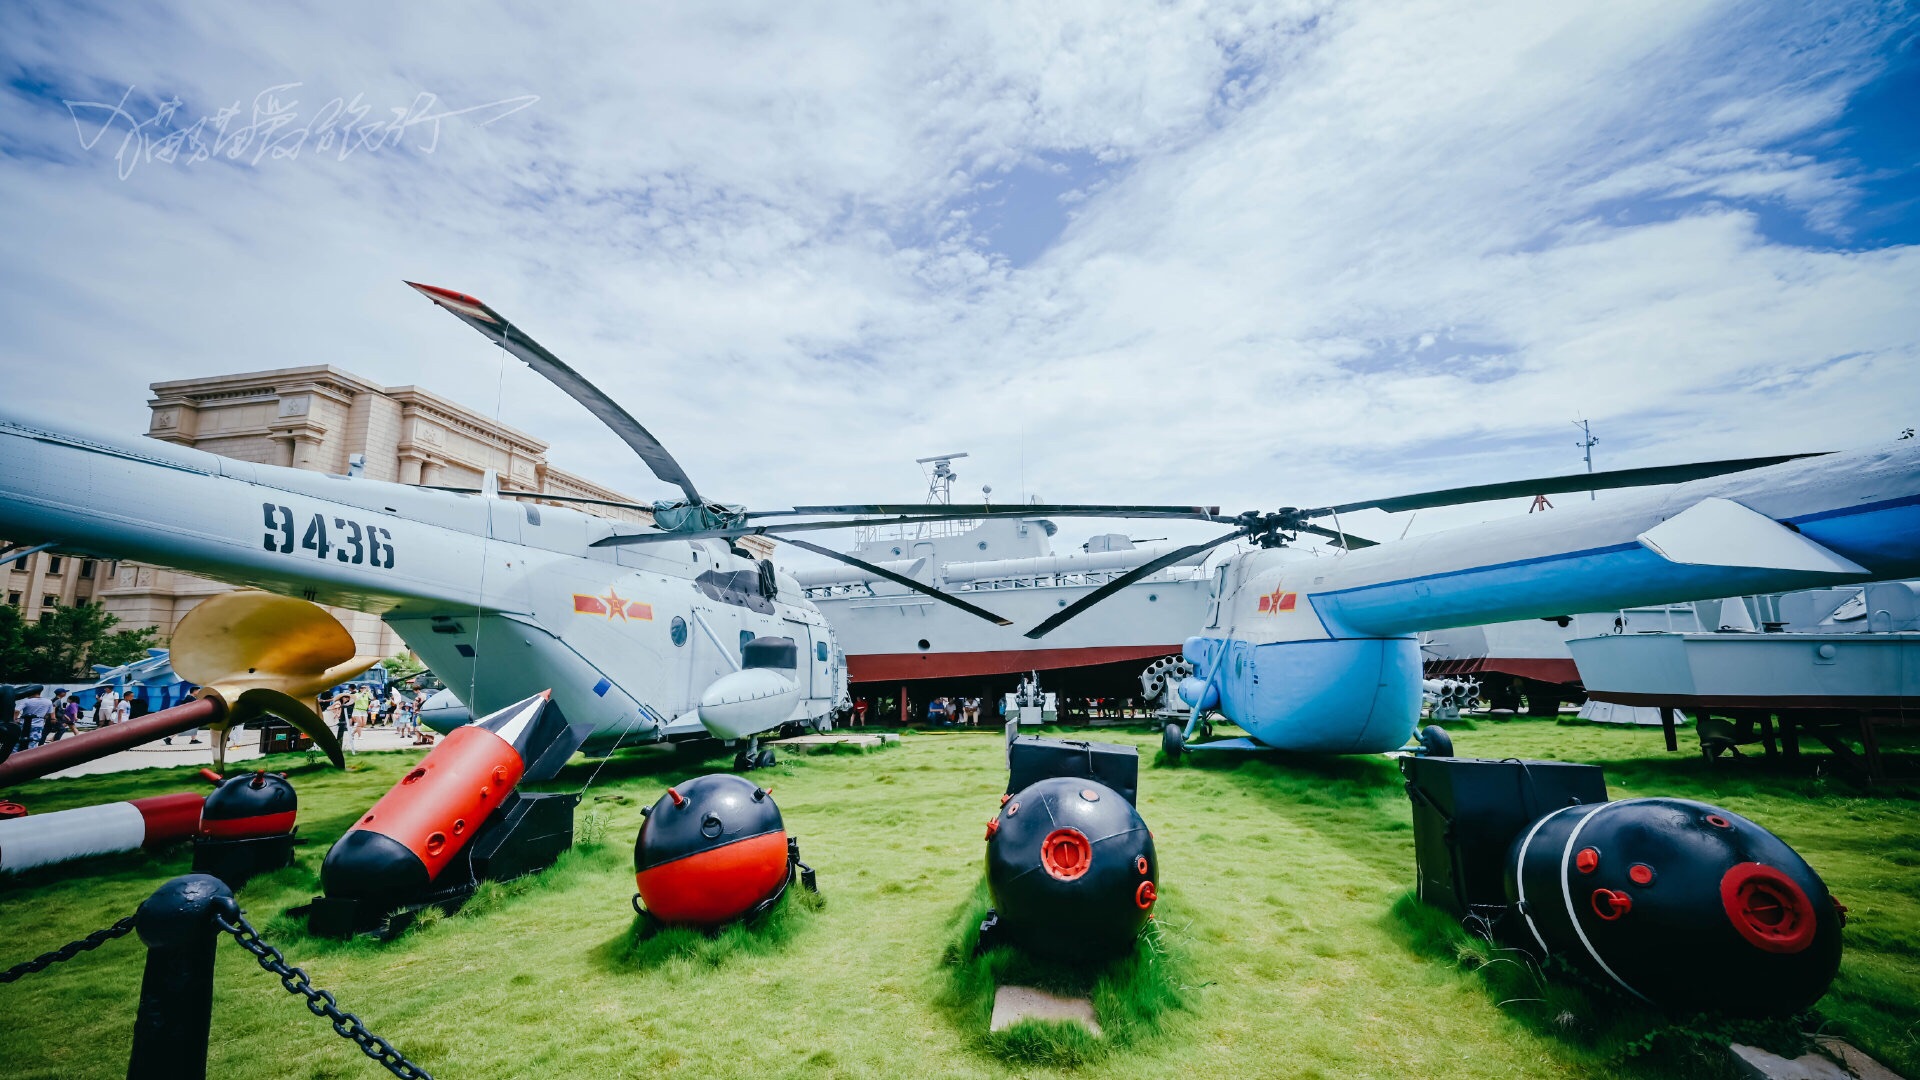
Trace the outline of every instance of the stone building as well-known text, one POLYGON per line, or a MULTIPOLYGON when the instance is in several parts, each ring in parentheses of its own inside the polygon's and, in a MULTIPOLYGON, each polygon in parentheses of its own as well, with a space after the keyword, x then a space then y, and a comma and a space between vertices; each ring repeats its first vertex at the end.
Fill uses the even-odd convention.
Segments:
POLYGON ((0 570, 6 603, 27 615, 44 619, 54 608, 92 601, 110 575, 113 564, 49 551, 42 551, 19 558, 0 570))
MULTIPOLYGON (((241 460, 343 474, 356 466, 365 477, 411 484, 478 487, 486 469, 496 471, 502 489, 625 501, 628 497, 546 464, 547 444, 420 387, 385 388, 351 372, 321 365, 154 383, 149 436, 241 460)), ((20 593, 20 603, 39 605, 42 587, 51 596, 55 579, 74 593, 60 602, 91 595, 129 626, 154 626, 169 636, 181 616, 206 597, 229 590, 229 586, 153 565, 125 562, 92 569, 92 580, 82 575, 92 560, 65 559, 58 575, 46 570, 49 552, 31 556, 32 570, 9 574, 9 593, 20 593)), ((386 656, 405 651, 405 644, 374 615, 334 609, 366 654, 386 656)), ((583 510, 636 521, 649 520, 643 512, 581 506, 583 510)))

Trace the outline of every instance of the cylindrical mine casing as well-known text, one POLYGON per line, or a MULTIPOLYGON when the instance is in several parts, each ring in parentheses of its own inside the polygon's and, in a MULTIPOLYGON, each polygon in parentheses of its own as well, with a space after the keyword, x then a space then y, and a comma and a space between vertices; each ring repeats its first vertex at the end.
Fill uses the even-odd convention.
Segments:
POLYGON ((440 874, 520 781, 526 766, 514 746, 487 728, 471 724, 449 733, 339 840, 323 862, 322 881, 328 896, 378 900, 396 899, 421 892, 440 874))

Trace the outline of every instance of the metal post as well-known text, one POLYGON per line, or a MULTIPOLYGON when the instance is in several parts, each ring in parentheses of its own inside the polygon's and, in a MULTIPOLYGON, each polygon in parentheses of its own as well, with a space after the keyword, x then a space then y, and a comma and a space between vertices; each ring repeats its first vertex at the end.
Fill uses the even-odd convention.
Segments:
POLYGON ((135 914, 135 930, 148 948, 128 1070, 128 1080, 164 1080, 205 1077, 212 1003, 215 948, 220 931, 212 919, 216 913, 232 917, 239 912, 231 891, 220 879, 199 873, 171 879, 140 905, 135 914))
POLYGON ((97 729, 17 753, 0 764, 0 786, 13 785, 160 738, 215 724, 226 716, 227 708, 222 699, 210 696, 196 699, 125 722, 97 729))
MULTIPOLYGON (((1574 422, 1583 430, 1583 439, 1575 445, 1583 449, 1586 470, 1590 475, 1593 471, 1591 449, 1599 441, 1591 435, 1589 421, 1584 419, 1574 422)), ((1596 497, 1594 492, 1590 490, 1590 501, 1594 501, 1596 497)))
POLYGON ((1671 706, 1659 706, 1659 714, 1664 734, 1666 749, 1670 752, 1677 752, 1678 748, 1676 725, 1674 710, 1671 706))

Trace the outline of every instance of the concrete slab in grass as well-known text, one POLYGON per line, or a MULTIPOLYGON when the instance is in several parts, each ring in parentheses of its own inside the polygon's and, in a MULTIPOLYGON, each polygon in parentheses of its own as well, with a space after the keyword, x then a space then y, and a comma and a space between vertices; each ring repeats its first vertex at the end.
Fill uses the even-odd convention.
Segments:
POLYGON ((1823 1037, 1817 1039, 1820 1048, 1793 1059, 1786 1059, 1751 1046, 1734 1044, 1729 1047, 1737 1065, 1744 1074, 1757 1080, 1900 1080, 1896 1074, 1848 1043, 1838 1039, 1823 1037))
POLYGON ((802 747, 840 744, 867 747, 874 747, 898 740, 899 736, 891 733, 837 733, 811 734, 773 741, 771 745, 802 747))
POLYGON ((996 990, 990 1030, 997 1032, 1023 1020, 1080 1023, 1098 1038, 1101 1034, 1090 999, 1060 997, 1032 987, 1005 985, 996 990))

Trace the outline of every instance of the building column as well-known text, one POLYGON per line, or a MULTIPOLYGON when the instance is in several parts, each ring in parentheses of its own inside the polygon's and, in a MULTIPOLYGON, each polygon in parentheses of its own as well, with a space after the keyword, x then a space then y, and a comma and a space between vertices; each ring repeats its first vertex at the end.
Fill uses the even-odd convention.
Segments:
POLYGON ((399 452, 399 464, 398 483, 410 485, 422 484, 424 467, 429 460, 427 456, 409 448, 399 452))
POLYGON ((290 441, 291 459, 290 463, 292 467, 311 470, 322 469, 317 461, 322 441, 322 436, 310 432, 302 431, 295 433, 290 441))
POLYGON ((422 464, 420 483, 427 485, 440 485, 444 472, 444 464, 438 460, 428 459, 422 464))

